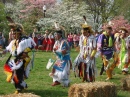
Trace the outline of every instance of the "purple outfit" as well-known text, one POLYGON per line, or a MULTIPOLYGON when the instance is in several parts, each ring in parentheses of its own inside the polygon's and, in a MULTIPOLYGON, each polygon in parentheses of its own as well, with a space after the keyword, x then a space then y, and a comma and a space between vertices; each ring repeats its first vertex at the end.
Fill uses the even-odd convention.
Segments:
POLYGON ((109 37, 113 38, 112 39, 112 43, 114 43, 114 35, 108 36, 104 34, 101 34, 98 39, 97 44, 97 48, 102 54, 106 56, 106 59, 110 59, 112 57, 113 53, 114 50, 113 45, 110 47, 108 46, 109 42, 109 37))

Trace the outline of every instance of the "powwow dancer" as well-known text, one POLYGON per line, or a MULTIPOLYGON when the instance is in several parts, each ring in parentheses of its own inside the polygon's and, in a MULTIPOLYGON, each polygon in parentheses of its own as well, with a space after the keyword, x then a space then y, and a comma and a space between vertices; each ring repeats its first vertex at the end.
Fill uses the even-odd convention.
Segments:
POLYGON ((69 77, 70 73, 71 64, 70 59, 70 47, 67 41, 67 40, 62 37, 63 32, 61 30, 57 30, 55 34, 55 36, 54 34, 56 40, 54 45, 53 50, 57 57, 56 62, 54 64, 52 71, 49 75, 53 78, 53 82, 52 86, 58 85, 61 84, 66 87, 68 87, 70 83, 69 77))
POLYGON ((6 63, 4 66, 4 70, 7 75, 7 79, 5 79, 9 82, 13 81, 15 84, 16 90, 15 93, 19 93, 22 90, 27 87, 27 85, 24 81, 24 78, 28 78, 31 64, 30 61, 31 63, 31 58, 29 57, 28 52, 30 52, 35 45, 36 45, 32 38, 28 37, 30 38, 26 37, 22 36, 22 35, 24 31, 23 26, 21 24, 15 23, 13 21, 10 17, 6 17, 10 23, 9 25, 13 30, 13 34, 14 40, 12 40, 8 46, 7 45, 6 50, 10 52, 10 54, 11 54, 6 63), (15 64, 18 66, 13 65, 9 65, 11 61, 10 60, 10 59, 12 55, 15 59, 13 60, 15 60, 13 64, 15 64), (16 81, 15 79, 17 78, 18 80, 16 81), (16 73, 13 71, 16 70, 16 73), (17 82, 18 84, 17 86, 16 84, 17 82), (20 61, 21 60, 23 61, 20 61), (18 68, 15 68, 16 67, 18 68), (23 69, 20 69, 21 68, 23 69), (14 76, 15 75, 17 76, 14 76))
POLYGON ((79 44, 80 46, 80 52, 76 59, 75 58, 74 65, 75 65, 74 68, 74 72, 79 73, 77 74, 81 79, 82 77, 83 82, 86 81, 90 82, 95 81, 96 69, 95 59, 96 49, 96 40, 93 34, 93 32, 90 26, 85 23, 86 24, 82 24, 82 32, 83 36, 81 36, 83 40, 80 40, 79 44))
POLYGON ((7 81, 10 82, 14 83, 16 89, 15 93, 18 94, 16 93, 21 92, 21 90, 27 88, 27 85, 24 81, 24 76, 23 78, 24 72, 24 65, 25 61, 24 58, 26 58, 27 54, 25 54, 29 52, 25 52, 25 51, 21 53, 16 57, 14 57, 16 58, 9 61, 10 60, 8 60, 5 65, 4 67, 5 73, 9 75, 7 78, 7 81))
POLYGON ((106 70, 107 78, 106 80, 108 80, 112 78, 112 72, 115 67, 115 63, 113 58, 114 56, 114 35, 112 33, 112 27, 106 27, 106 31, 103 32, 99 37, 97 43, 97 48, 100 53, 101 53, 101 57, 102 57, 105 70, 106 70))
POLYGON ((127 36, 128 32, 129 31, 125 28, 120 28, 120 32, 121 34, 120 39, 121 37, 120 42, 120 52, 119 63, 118 68, 122 69, 122 73, 124 74, 127 74, 129 69, 128 68, 128 67, 130 63, 130 36, 127 36))

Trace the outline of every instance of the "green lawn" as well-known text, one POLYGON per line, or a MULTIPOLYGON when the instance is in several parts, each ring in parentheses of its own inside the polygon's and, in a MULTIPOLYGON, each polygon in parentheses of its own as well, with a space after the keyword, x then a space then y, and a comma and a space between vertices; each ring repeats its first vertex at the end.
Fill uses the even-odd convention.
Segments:
MULTIPOLYGON (((48 59, 53 57, 54 55, 50 52, 36 52, 36 54, 34 62, 35 63, 34 67, 31 71, 29 79, 26 80, 27 84, 28 84, 28 88, 25 92, 29 93, 33 93, 42 97, 67 97, 68 95, 68 89, 70 88, 65 88, 59 85, 59 86, 52 87, 51 85, 52 83, 52 78, 49 77, 49 74, 51 70, 46 70, 46 66, 48 59)), ((13 85, 13 84, 8 83, 4 80, 6 80, 6 76, 3 71, 3 66, 6 60, 9 55, 5 55, 7 56, 5 58, 1 60, 1 57, 0 60, 0 91, 0 95, 10 94, 14 93, 15 89, 13 85)), ((113 75, 113 79, 109 81, 112 82, 117 86, 117 91, 118 97, 130 97, 130 92, 124 91, 122 91, 121 83, 121 79, 126 76, 124 75, 122 75, 120 70, 117 68, 115 68, 114 73, 115 71, 115 75, 113 75)), ((71 81, 71 85, 75 83, 81 83, 81 79, 77 78, 74 77, 74 74, 72 70, 71 71, 71 75, 70 77, 71 81)), ((105 81, 106 77, 106 76, 105 72, 102 76, 99 76, 99 73, 96 79, 96 81, 105 81)), ((95 61, 97 61, 98 73, 100 70, 102 63, 100 58, 99 58, 95 61)), ((73 50, 71 52, 71 56, 72 60, 74 60, 78 53, 73 50)))

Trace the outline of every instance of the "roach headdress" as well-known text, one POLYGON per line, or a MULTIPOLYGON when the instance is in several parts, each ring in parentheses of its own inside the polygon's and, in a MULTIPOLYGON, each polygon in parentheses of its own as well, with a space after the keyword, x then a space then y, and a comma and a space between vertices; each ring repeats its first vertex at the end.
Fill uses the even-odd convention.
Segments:
POLYGON ((9 24, 7 24, 11 27, 9 28, 12 28, 14 32, 18 32, 23 33, 24 30, 22 25, 18 23, 15 23, 12 19, 11 17, 7 16, 6 17, 7 21, 8 19, 9 24))

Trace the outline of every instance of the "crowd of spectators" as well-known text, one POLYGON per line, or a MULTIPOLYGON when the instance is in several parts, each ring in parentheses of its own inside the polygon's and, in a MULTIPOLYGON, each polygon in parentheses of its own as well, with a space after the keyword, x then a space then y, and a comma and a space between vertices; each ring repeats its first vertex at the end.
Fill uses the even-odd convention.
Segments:
MULTIPOLYGON (((53 32, 49 32, 47 29, 44 33, 39 33, 37 29, 35 27, 33 31, 33 32, 26 36, 31 37, 32 37, 37 45, 35 48, 38 52, 38 50, 45 51, 52 51, 54 43, 55 43, 55 39, 54 34, 53 32)), ((67 34, 66 38, 71 48, 75 48, 78 47, 80 35, 80 33, 68 33, 68 36, 67 34)), ((1 33, 3 32, 0 32, 0 48, 5 48, 5 46, 9 43, 10 43, 11 40, 13 40, 13 29, 10 29, 9 35, 7 41, 7 43, 4 36, 5 35, 1 33)))
POLYGON ((70 33, 67 35, 67 39, 71 48, 75 48, 78 47, 80 35, 80 33, 70 33))
POLYGON ((54 38, 54 34, 53 33, 48 31, 47 29, 44 34, 42 33, 38 33, 36 29, 35 28, 31 36, 34 40, 37 45, 35 48, 36 50, 40 50, 48 52, 46 51, 52 51, 55 40, 54 38))

